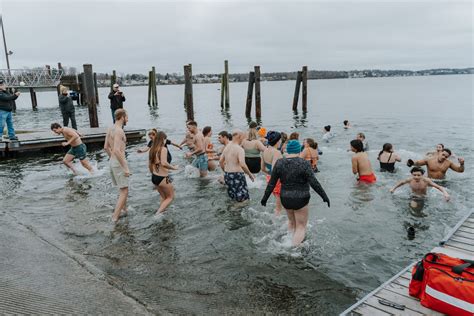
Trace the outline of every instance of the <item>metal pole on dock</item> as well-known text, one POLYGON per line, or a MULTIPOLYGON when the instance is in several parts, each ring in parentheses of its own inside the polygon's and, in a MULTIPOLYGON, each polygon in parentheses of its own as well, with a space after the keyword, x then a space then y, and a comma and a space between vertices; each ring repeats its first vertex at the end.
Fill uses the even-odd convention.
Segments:
POLYGON ((35 110, 37 109, 37 102, 36 91, 35 93, 34 88, 30 87, 29 89, 32 105, 32 109, 35 110))
POLYGON ((193 99, 192 78, 192 65, 190 64, 184 66, 185 89, 185 101, 187 117, 187 120, 194 120, 193 99))
POLYGON ((255 75, 255 96, 256 114, 256 118, 260 118, 261 116, 261 100, 260 83, 261 79, 260 78, 260 66, 256 66, 254 67, 255 75))
POLYGON ((293 102, 293 108, 292 106, 293 111, 297 111, 298 101, 299 97, 299 93, 302 79, 302 71, 297 71, 297 75, 296 82, 295 90, 293 102))
POLYGON ((307 66, 303 66, 302 71, 302 108, 303 112, 307 112, 307 84, 308 72, 308 68, 307 66))
POLYGON ((228 60, 226 60, 224 61, 225 67, 225 82, 224 80, 225 88, 225 108, 229 108, 230 104, 229 97, 229 75, 228 60))
POLYGON ((83 67, 84 71, 83 76, 83 87, 85 91, 85 96, 86 102, 88 106, 89 114, 90 127, 99 127, 97 112, 96 101, 95 91, 94 86, 94 82, 92 66, 91 64, 84 64, 83 67))
POLYGON ((253 88, 255 81, 255 74, 254 72, 250 72, 249 74, 248 85, 247 97, 246 104, 246 109, 245 114, 246 112, 246 117, 250 117, 251 116, 251 112, 253 95, 253 88))

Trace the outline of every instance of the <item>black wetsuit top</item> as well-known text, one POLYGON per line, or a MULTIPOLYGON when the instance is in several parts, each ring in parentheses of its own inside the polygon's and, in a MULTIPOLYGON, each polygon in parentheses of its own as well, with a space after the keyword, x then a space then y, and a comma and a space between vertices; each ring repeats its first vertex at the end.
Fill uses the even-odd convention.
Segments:
POLYGON ((387 161, 388 162, 381 162, 380 160, 380 167, 382 171, 394 172, 395 170, 395 162, 391 163, 389 163, 390 159, 392 155, 392 153, 390 153, 389 157, 387 161))
MULTIPOLYGON (((168 148, 168 145, 172 144, 171 143, 171 141, 167 139, 165 145, 165 146, 167 149, 167 162, 170 163, 171 163, 172 159, 172 157, 168 148)), ((153 143, 153 142, 154 141, 150 140, 147 145, 147 147, 151 148, 153 143)))
POLYGON ((266 202, 273 191, 278 179, 281 181, 281 198, 284 199, 308 199, 310 196, 309 185, 320 195, 323 201, 329 201, 328 197, 316 178, 309 162, 299 157, 292 158, 282 158, 278 160, 272 170, 271 177, 266 189, 262 202, 266 202))

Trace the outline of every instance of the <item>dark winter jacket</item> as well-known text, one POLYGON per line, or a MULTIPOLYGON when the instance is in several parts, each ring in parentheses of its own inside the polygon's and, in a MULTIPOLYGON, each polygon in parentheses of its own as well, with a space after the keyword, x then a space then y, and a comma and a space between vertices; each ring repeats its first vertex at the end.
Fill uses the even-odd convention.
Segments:
POLYGON ((125 101, 125 97, 121 94, 122 95, 115 95, 115 92, 113 91, 111 92, 110 92, 108 97, 110 100, 110 108, 114 110, 114 111, 120 108, 123 108, 123 102, 125 101))
POLYGON ((9 93, 8 91, 4 90, 0 90, 0 110, 11 112, 13 109, 13 101, 17 99, 18 97, 17 95, 9 93))
POLYGON ((67 95, 60 94, 59 97, 59 105, 62 113, 63 112, 74 112, 75 110, 72 98, 67 95))

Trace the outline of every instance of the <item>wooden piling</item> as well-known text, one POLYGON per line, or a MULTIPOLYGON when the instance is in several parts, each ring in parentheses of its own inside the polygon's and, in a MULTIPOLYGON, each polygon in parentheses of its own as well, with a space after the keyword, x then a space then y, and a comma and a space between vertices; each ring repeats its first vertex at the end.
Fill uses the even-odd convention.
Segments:
POLYGON ((117 71, 113 70, 110 80, 110 88, 112 92, 113 90, 113 86, 116 82, 117 81, 116 72, 117 71))
POLYGON ((96 103, 96 99, 94 85, 93 70, 91 64, 84 64, 83 67, 84 72, 83 75, 83 87, 85 91, 85 96, 86 102, 88 106, 89 114, 90 127, 99 127, 97 111, 96 103))
POLYGON ((37 109, 37 102, 36 91, 35 93, 34 88, 30 87, 29 89, 32 105, 32 109, 35 110, 37 109))
POLYGON ((308 68, 307 66, 303 66, 302 71, 302 108, 303 112, 307 112, 307 84, 308 72, 308 68))
POLYGON ((58 62, 58 70, 63 70, 63 68, 61 62, 58 62))
POLYGON ((221 74, 221 103, 220 101, 221 108, 224 108, 225 96, 225 73, 221 74))
POLYGON ((225 107, 228 108, 229 108, 230 104, 229 91, 229 73, 228 64, 228 60, 226 60, 224 61, 225 67, 225 71, 224 75, 225 79, 224 83, 225 91, 225 107))
POLYGON ((151 105, 151 95, 152 95, 151 91, 152 87, 151 85, 152 75, 152 71, 149 71, 148 74, 148 88, 147 103, 150 107, 151 105))
POLYGON ((94 86, 96 101, 97 104, 100 104, 99 99, 98 91, 97 76, 96 72, 94 72, 93 77, 94 82, 94 86))
POLYGON ((260 66, 256 66, 254 67, 255 77, 255 96, 256 114, 256 118, 260 118, 261 116, 261 101, 260 82, 260 66))
POLYGON ((302 71, 298 71, 297 74, 295 90, 293 102, 293 111, 297 111, 298 101, 299 97, 299 93, 302 79, 302 71))
POLYGON ((154 65, 152 68, 152 94, 153 100, 152 104, 154 108, 155 107, 158 105, 157 95, 156 80, 156 70, 154 65))
POLYGON ((49 76, 51 76, 51 69, 50 65, 45 65, 46 70, 47 69, 49 76))
POLYGON ((194 120, 193 100, 192 79, 192 65, 190 64, 184 66, 185 89, 185 100, 186 106, 187 120, 194 120))
POLYGON ((246 104, 246 109, 245 114, 246 112, 246 116, 248 119, 251 115, 251 113, 253 94, 253 88, 255 81, 255 74, 254 72, 250 72, 249 74, 248 85, 247 97, 246 104))
POLYGON ((58 97, 59 97, 61 88, 61 84, 58 84, 56 87, 58 97))

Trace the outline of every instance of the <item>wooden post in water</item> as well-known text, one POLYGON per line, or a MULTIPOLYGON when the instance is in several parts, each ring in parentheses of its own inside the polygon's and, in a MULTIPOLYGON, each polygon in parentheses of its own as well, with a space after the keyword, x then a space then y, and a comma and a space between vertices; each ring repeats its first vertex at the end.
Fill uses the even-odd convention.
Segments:
POLYGON ((150 107, 151 105, 151 96, 152 92, 151 94, 152 84, 151 86, 152 78, 152 71, 149 71, 148 76, 149 80, 148 81, 148 86, 147 103, 150 107))
POLYGON ((225 96, 225 74, 224 72, 221 76, 221 108, 224 108, 225 96))
POLYGON ((58 84, 56 87, 58 98, 60 94, 60 92, 61 84, 58 84))
POLYGON ((113 90, 113 86, 116 82, 117 81, 116 72, 114 69, 110 78, 110 88, 112 92, 113 90))
POLYGON ((93 73, 94 87, 95 95, 96 99, 96 103, 99 104, 100 104, 99 100, 98 89, 97 80, 97 76, 96 72, 93 73))
POLYGON ((302 71, 302 108, 303 112, 307 112, 307 84, 308 72, 308 68, 307 66, 303 66, 302 71))
POLYGON ((156 70, 154 65, 152 68, 152 85, 153 101, 152 103, 155 108, 158 104, 157 95, 157 91, 156 84, 157 86, 156 79, 156 70))
POLYGON ((186 106, 187 120, 194 120, 193 100, 192 79, 192 65, 190 64, 184 66, 185 91, 185 102, 186 106))
POLYGON ((37 102, 36 91, 35 93, 34 88, 30 87, 29 90, 31 98, 32 105, 32 109, 35 110, 37 109, 37 102))
POLYGON ((298 101, 299 97, 299 93, 302 79, 302 72, 298 70, 297 74, 295 90, 293 102, 293 108, 292 106, 293 111, 297 111, 298 101))
POLYGON ((224 75, 225 79, 225 108, 229 108, 230 104, 229 97, 229 73, 228 64, 228 60, 225 60, 225 71, 224 75))
POLYGON ((63 68, 61 62, 58 62, 58 70, 63 70, 63 68))
POLYGON ((255 96, 256 114, 256 118, 260 118, 261 116, 261 102, 260 83, 260 66, 256 66, 254 67, 255 75, 255 96))
POLYGON ((84 71, 83 76, 83 87, 85 91, 85 96, 86 102, 88 106, 89 114, 90 127, 99 127, 97 111, 96 103, 96 99, 94 85, 93 70, 91 64, 84 64, 83 67, 84 71))
POLYGON ((251 116, 251 112, 253 95, 253 88, 255 81, 255 74, 254 72, 250 72, 249 75, 248 84, 248 88, 246 104, 246 112, 245 110, 246 116, 247 118, 251 116))

